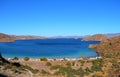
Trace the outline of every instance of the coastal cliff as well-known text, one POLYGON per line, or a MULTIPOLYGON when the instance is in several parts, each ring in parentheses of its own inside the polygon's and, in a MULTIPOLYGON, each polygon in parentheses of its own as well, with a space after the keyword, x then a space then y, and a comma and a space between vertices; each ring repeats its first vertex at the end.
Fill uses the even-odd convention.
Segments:
POLYGON ((103 65, 102 69, 104 73, 105 74, 100 74, 104 76, 101 77, 120 77, 120 36, 115 36, 117 37, 114 37, 107 39, 103 41, 102 40, 100 44, 92 45, 90 45, 89 48, 93 48, 102 56, 103 60, 103 65))
POLYGON ((120 52, 120 36, 116 36, 118 37, 114 37, 101 41, 101 43, 96 45, 90 45, 89 48, 93 48, 97 50, 98 52, 99 53, 103 55, 103 54, 108 53, 116 52, 120 52))
POLYGON ((106 35, 102 34, 95 34, 95 35, 82 38, 84 39, 82 40, 89 41, 94 41, 92 40, 97 41, 102 41, 108 38, 106 35))

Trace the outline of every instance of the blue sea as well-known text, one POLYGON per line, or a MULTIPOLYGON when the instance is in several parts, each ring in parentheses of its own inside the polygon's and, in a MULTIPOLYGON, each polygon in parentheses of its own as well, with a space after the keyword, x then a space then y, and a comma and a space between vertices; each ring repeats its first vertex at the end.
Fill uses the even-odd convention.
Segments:
POLYGON ((81 56, 79 55, 84 55, 84 57, 94 57, 98 56, 98 55, 94 49, 90 49, 87 47, 91 44, 98 44, 101 42, 97 41, 82 41, 82 39, 71 39, 73 38, 69 39, 60 38, 58 39, 40 39, 24 40, 17 40, 14 42, 1 42, 0 45, 0 51, 4 57, 8 58, 12 58, 16 56, 20 58, 27 57, 25 56, 32 58, 39 58, 43 57, 52 58, 78 58, 81 56))

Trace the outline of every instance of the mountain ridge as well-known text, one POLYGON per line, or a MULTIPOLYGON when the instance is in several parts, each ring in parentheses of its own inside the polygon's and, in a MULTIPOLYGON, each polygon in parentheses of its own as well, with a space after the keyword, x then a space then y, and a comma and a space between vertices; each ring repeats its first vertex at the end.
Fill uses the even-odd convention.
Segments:
POLYGON ((15 35, 10 35, 2 33, 0 33, 0 42, 14 42, 16 40, 21 40, 34 39, 51 39, 64 38, 75 38, 73 39, 83 38, 84 41, 91 41, 89 40, 100 41, 105 40, 105 39, 117 36, 120 36, 120 33, 116 33, 102 34, 89 35, 81 36, 53 36, 51 37, 41 36, 27 35, 19 35, 21 36, 15 35))

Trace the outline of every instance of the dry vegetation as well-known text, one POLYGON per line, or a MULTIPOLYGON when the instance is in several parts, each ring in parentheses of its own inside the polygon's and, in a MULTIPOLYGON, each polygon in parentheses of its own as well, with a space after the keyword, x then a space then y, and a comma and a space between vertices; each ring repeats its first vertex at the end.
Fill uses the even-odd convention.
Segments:
POLYGON ((120 36, 118 36, 116 37, 110 38, 105 40, 101 42, 101 44, 96 45, 92 45, 91 48, 95 48, 99 54, 103 57, 103 66, 102 70, 103 68, 103 73, 100 73, 104 76, 105 74, 105 77, 120 77, 120 36))

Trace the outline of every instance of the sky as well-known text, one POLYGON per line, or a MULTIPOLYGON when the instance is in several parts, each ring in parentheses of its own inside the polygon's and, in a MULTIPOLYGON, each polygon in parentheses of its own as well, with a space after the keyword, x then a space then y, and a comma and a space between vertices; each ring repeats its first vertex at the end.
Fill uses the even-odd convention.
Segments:
POLYGON ((103 34, 106 33, 120 33, 120 0, 0 0, 0 33, 3 33, 15 35, 33 35, 52 36, 62 36, 85 35, 89 35, 101 33, 103 34))

